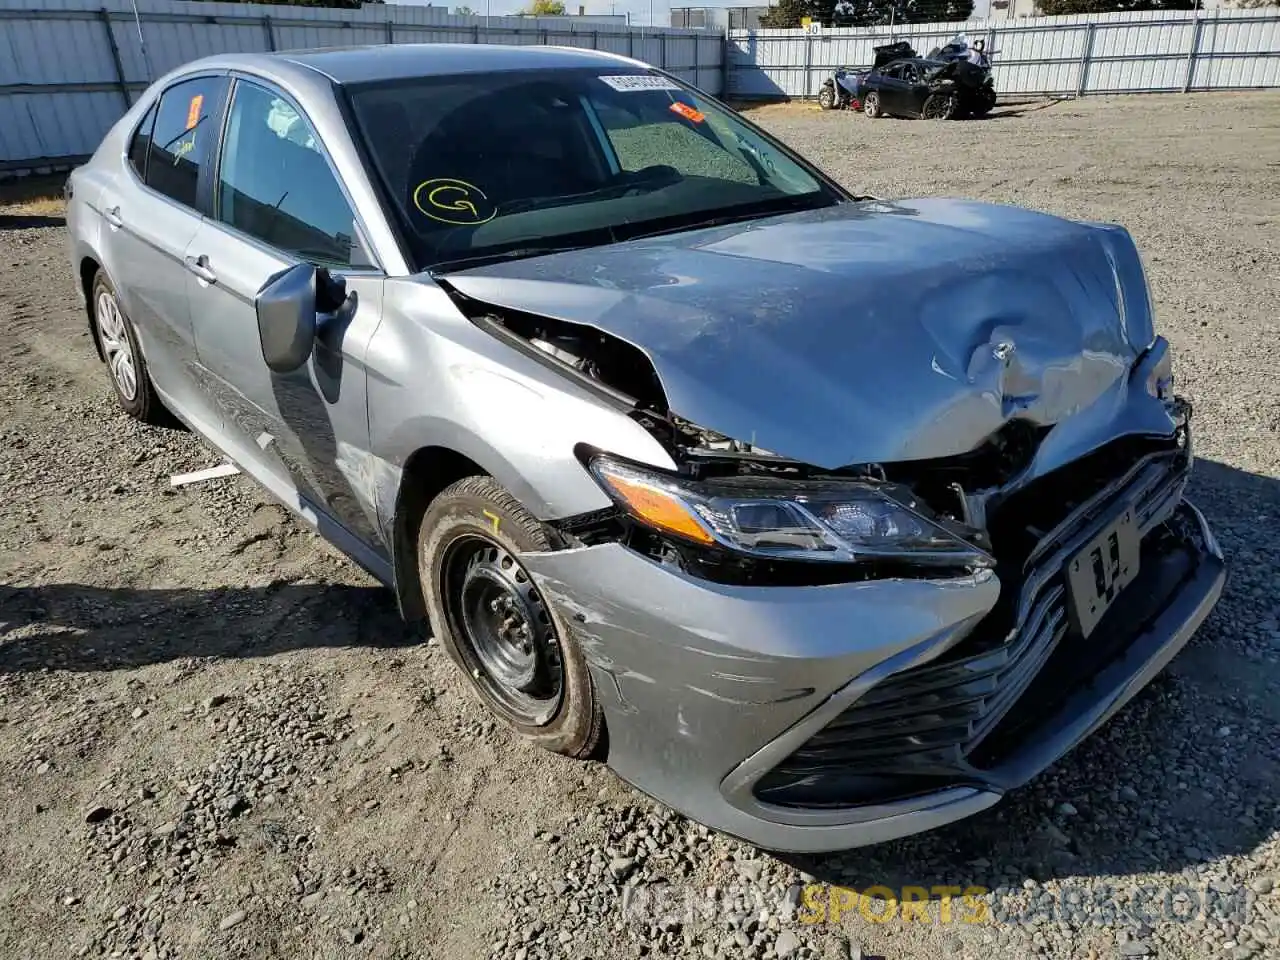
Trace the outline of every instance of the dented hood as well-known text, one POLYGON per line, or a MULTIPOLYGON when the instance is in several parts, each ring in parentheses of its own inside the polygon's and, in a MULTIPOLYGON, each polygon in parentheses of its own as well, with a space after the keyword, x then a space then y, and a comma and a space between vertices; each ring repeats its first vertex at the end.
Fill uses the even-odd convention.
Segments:
POLYGON ((1123 228, 1080 224, 1018 208, 949 200, 856 204, 479 267, 447 275, 447 283, 476 300, 603 330, 637 346, 652 360, 673 413, 714 431, 819 467, 949 456, 971 450, 1014 416, 1052 425, 1092 403, 1117 382, 1153 336, 1146 285, 1134 244, 1123 228))

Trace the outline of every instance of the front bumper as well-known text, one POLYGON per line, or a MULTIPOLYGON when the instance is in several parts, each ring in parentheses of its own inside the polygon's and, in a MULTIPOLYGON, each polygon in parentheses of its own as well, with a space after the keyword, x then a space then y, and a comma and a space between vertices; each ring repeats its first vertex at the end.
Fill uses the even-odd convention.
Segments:
POLYGON ((992 571, 946 580, 886 580, 816 587, 735 587, 696 580, 615 543, 523 557, 541 588, 569 619, 591 668, 608 723, 611 767, 633 785, 695 820, 768 849, 806 853, 851 848, 927 830, 979 812, 1050 764, 1104 722, 1157 674, 1188 640, 1216 603, 1226 574, 1221 552, 1202 515, 1185 500, 1165 516, 1187 534, 1180 541, 1176 577, 1157 609, 1148 609, 1118 643, 1107 640, 1108 659, 1056 701, 1050 714, 1019 719, 1020 728, 994 764, 941 787, 880 802, 802 806, 764 802, 757 794, 759 782, 886 678, 931 663, 964 640, 996 603, 1001 585, 992 571))

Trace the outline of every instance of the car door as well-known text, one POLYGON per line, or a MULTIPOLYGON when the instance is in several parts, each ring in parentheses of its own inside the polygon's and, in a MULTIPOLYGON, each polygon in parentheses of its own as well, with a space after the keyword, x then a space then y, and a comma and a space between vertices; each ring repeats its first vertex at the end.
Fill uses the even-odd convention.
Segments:
POLYGON ((228 452, 280 498, 314 517, 330 538, 343 539, 343 533, 380 550, 369 482, 368 429, 364 356, 380 314, 382 275, 366 254, 351 203, 310 123, 292 100, 260 81, 235 79, 211 186, 210 213, 188 247, 188 293, 200 367, 226 421, 222 441, 228 452), (273 278, 299 262, 310 262, 346 280, 349 304, 326 323, 306 364, 290 374, 272 373, 263 360, 255 308, 255 295, 273 278))
POLYGON ((183 80, 165 89, 134 131, 121 175, 107 183, 98 201, 107 229, 103 260, 119 298, 134 325, 153 382, 166 402, 205 433, 216 430, 216 415, 195 384, 196 349, 186 289, 185 254, 203 219, 197 209, 199 178, 212 153, 229 79, 221 75, 204 75, 183 80))
POLYGON ((923 79, 923 72, 917 64, 907 63, 902 66, 901 77, 901 100, 899 106, 902 114, 912 116, 920 116, 924 102, 928 97, 930 92, 927 85, 923 79))
POLYGON ((897 64, 891 64, 874 73, 875 81, 872 88, 879 92, 882 112, 893 113, 900 109, 901 94, 899 77, 901 66, 897 64))

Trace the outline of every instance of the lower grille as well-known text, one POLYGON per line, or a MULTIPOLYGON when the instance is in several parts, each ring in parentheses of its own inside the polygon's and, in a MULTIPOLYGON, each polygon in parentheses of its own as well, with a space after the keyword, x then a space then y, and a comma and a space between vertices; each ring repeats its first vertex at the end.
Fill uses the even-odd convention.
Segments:
POLYGON ((787 805, 814 806, 880 802, 911 793, 982 781, 981 770, 973 763, 978 748, 1019 699, 1072 628, 1068 616, 1064 561, 1096 535, 1125 504, 1133 507, 1142 538, 1169 516, 1180 501, 1187 477, 1188 457, 1183 450, 1174 450, 1142 457, 1118 480, 1073 509, 1033 545, 1017 574, 1001 573, 1009 600, 1006 610, 991 612, 963 642, 933 661, 892 675, 871 689, 758 782, 754 791, 762 801, 787 805))

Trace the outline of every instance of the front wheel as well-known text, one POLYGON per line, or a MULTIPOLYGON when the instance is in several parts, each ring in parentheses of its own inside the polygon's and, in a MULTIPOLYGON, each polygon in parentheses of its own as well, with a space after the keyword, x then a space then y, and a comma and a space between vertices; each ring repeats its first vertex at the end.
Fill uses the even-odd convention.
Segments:
POLYGON ((556 609, 537 587, 520 561, 522 553, 552 549, 546 528, 496 481, 484 475, 459 480, 435 498, 426 510, 419 529, 419 575, 433 631, 463 671, 489 710, 509 723, 520 735, 549 751, 584 759, 594 753, 603 734, 603 716, 584 657, 556 609))
POLYGON ((924 102, 921 114, 924 119, 937 120, 952 120, 956 115, 958 103, 957 97, 951 93, 936 93, 930 95, 924 102))
POLYGON ((982 117, 989 113, 996 106, 996 96, 993 89, 987 88, 979 93, 971 110, 971 115, 975 117, 982 117))
POLYGON ((883 116, 882 106, 879 94, 875 91, 869 91, 863 99, 863 113, 868 117, 874 119, 883 116))
POLYGON ((836 97, 834 87, 830 85, 824 85, 820 90, 818 97, 818 104, 821 109, 826 110, 834 109, 836 102, 836 97))

